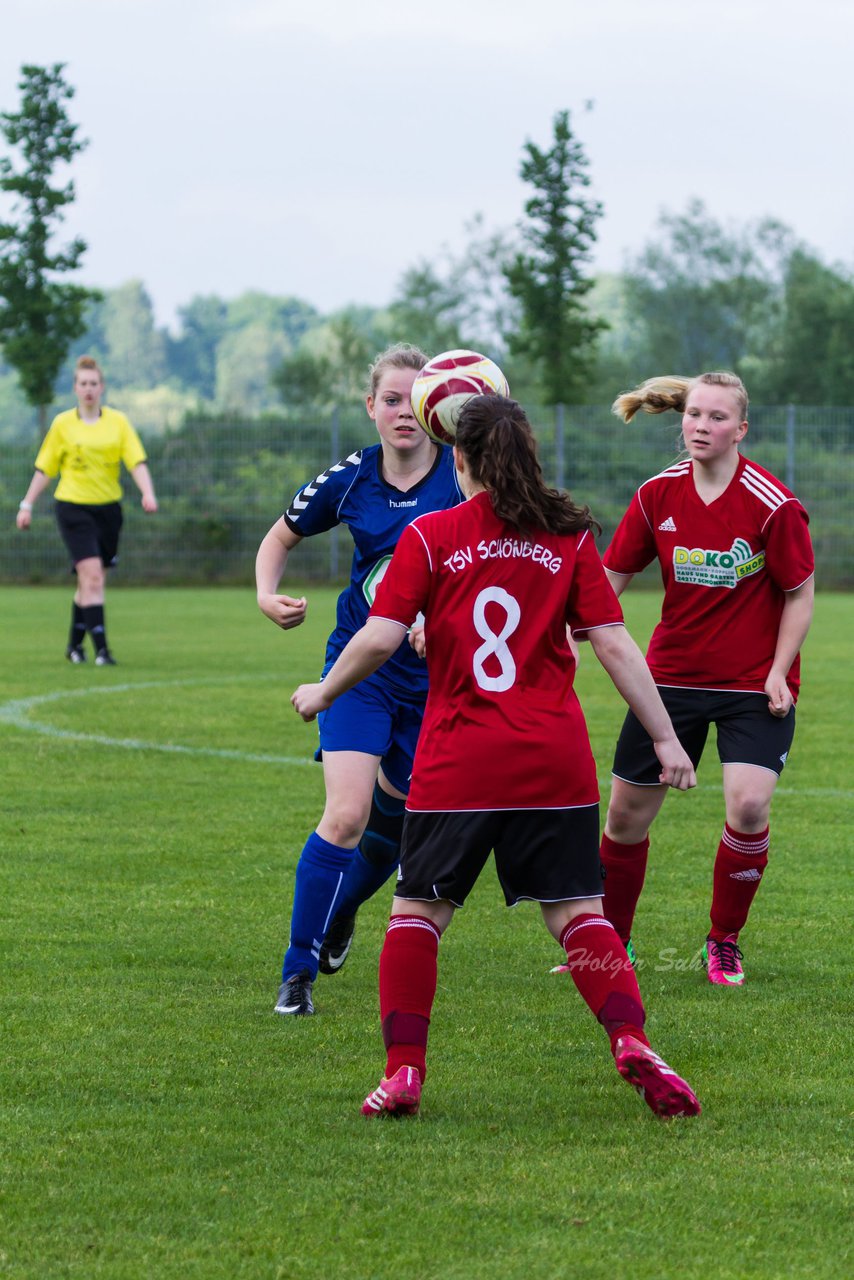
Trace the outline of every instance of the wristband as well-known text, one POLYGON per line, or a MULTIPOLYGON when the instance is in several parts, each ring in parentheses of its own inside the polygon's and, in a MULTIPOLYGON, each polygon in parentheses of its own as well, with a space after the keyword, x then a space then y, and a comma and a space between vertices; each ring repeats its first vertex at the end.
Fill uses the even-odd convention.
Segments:
POLYGON ((23 499, 19 504, 19 510, 27 512, 32 512, 33 508, 33 504, 23 499))

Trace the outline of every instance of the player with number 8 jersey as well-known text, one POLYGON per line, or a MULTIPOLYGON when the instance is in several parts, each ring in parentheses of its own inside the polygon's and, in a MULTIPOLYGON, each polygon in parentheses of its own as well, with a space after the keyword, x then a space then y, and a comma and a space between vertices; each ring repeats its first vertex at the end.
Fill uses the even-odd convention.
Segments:
POLYGON ((693 768, 678 740, 639 649, 623 627, 621 610, 595 549, 591 513, 544 483, 530 424, 518 403, 497 395, 474 396, 460 412, 453 458, 466 501, 457 508, 419 517, 403 531, 364 627, 352 638, 322 682, 297 688, 291 700, 302 717, 310 720, 386 660, 421 611, 424 615, 429 691, 406 807, 398 882, 380 962, 380 1004, 387 1059, 384 1079, 362 1104, 363 1115, 415 1113, 425 1076, 428 1029, 437 985, 438 942, 457 909, 463 905, 492 851, 506 905, 536 901, 549 932, 566 949, 566 971, 609 1037, 617 1068, 658 1116, 697 1115, 699 1103, 688 1085, 652 1051, 642 1029, 645 1015, 635 975, 619 936, 603 916, 596 771, 582 711, 573 688, 575 662, 566 627, 584 636, 655 742, 663 783, 685 789, 696 784, 693 768))
POLYGON ((605 577, 590 528, 568 535, 539 531, 524 536, 508 529, 495 513, 488 492, 481 492, 453 511, 422 516, 404 530, 391 568, 380 586, 371 614, 406 624, 421 610, 425 613, 430 685, 407 804, 409 812, 549 808, 596 805, 599 799, 595 767, 582 709, 573 687, 575 664, 566 635, 567 623, 574 634, 623 624, 621 608, 605 577))

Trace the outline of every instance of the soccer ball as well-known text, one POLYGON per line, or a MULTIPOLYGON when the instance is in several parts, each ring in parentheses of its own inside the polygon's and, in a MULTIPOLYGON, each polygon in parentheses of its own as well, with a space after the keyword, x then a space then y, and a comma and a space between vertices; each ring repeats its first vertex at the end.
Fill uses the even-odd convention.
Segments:
POLYGON ((504 374, 492 360, 476 352, 465 350, 450 350, 432 358, 417 375, 413 383, 411 394, 412 407, 419 424, 432 439, 440 443, 453 443, 460 411, 467 400, 476 395, 492 394, 509 395, 509 387, 504 374))

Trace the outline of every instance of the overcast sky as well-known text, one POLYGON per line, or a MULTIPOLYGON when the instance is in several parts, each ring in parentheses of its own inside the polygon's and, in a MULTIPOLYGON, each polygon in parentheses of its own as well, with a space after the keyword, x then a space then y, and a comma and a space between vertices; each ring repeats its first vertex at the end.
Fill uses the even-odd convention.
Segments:
POLYGON ((73 164, 78 196, 65 227, 89 243, 81 281, 107 287, 142 278, 163 323, 196 293, 230 298, 249 288, 298 296, 327 312, 350 303, 384 305, 406 267, 466 244, 465 223, 481 212, 489 229, 509 227, 521 217, 526 192, 517 174, 525 140, 548 147, 554 114, 567 108, 590 163, 593 195, 604 203, 594 267, 615 271, 653 235, 660 210, 680 211, 696 195, 720 221, 742 225, 768 215, 778 217, 829 262, 854 267, 854 3, 850 0, 434 0, 419 5, 396 0, 5 0, 0 48, 0 110, 17 110, 20 65, 64 62, 77 93, 68 110, 91 145, 73 164))

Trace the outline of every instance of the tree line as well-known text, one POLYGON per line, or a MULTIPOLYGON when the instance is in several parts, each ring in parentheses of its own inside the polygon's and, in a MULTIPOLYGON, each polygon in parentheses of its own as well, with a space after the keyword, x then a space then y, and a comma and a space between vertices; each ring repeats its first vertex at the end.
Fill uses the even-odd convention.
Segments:
POLYGON ((0 224, 0 438, 30 437, 55 402, 67 403, 76 356, 93 353, 105 369, 112 396, 145 431, 171 429, 190 417, 275 415, 294 419, 360 400, 370 359, 391 340, 409 340, 432 352, 455 347, 483 349, 503 366, 515 395, 529 404, 610 403, 617 392, 654 373, 730 368, 742 375, 756 402, 854 405, 854 274, 841 264, 828 264, 788 227, 771 218, 741 225, 724 225, 697 199, 678 212, 663 211, 651 239, 617 273, 594 275, 589 267, 603 206, 589 197, 589 163, 566 110, 555 115, 548 146, 525 142, 519 171, 529 196, 517 225, 495 230, 478 214, 467 224, 465 248, 417 261, 404 272, 387 307, 348 307, 324 316, 306 300, 250 291, 229 301, 213 294, 195 296, 179 310, 174 330, 157 325, 145 283, 134 279, 113 290, 88 290, 65 279, 80 267, 86 246, 79 238, 58 250, 51 246, 65 208, 74 199, 74 183, 55 184, 55 167, 70 164, 83 147, 65 105, 74 94, 60 65, 22 68, 20 110, 0 115, 0 129, 12 153, 0 159, 0 189, 12 203, 11 216, 0 224))

